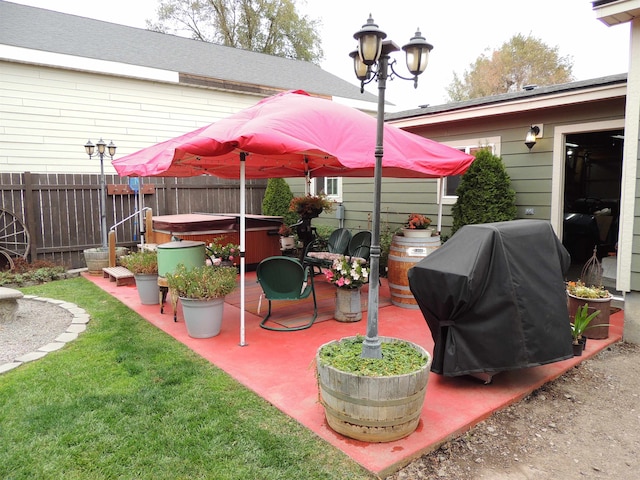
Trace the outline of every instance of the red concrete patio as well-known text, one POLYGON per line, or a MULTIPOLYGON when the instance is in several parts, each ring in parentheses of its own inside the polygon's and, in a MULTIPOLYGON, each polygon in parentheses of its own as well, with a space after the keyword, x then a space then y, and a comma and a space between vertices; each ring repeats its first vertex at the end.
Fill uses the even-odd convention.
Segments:
MULTIPOLYGON (((306 330, 287 332, 268 331, 259 327, 260 317, 247 311, 245 317, 246 346, 239 346, 240 333, 240 310, 230 303, 226 303, 222 330, 218 336, 206 340, 188 337, 179 307, 178 322, 174 323, 170 305, 161 315, 159 305, 141 305, 135 286, 119 286, 105 278, 86 275, 88 279, 138 313, 148 321, 181 342, 250 389, 342 451, 371 472, 381 477, 388 475, 423 454, 433 450, 446 441, 461 434, 496 411, 523 398, 531 392, 613 343, 622 340, 623 311, 611 315, 610 337, 605 340, 590 339, 583 356, 543 366, 499 373, 488 386, 470 377, 452 378, 431 374, 420 422, 414 433, 398 441, 376 444, 352 440, 334 432, 326 425, 323 408, 319 402, 313 362, 317 350, 322 344, 343 337, 366 333, 366 311, 361 322, 341 323, 331 319, 318 322, 306 330)), ((432 352, 433 346, 430 332, 420 310, 401 308, 382 301, 390 295, 384 278, 380 290, 381 306, 379 310, 379 335, 409 340, 432 352)), ((248 272, 245 285, 255 297, 255 273, 248 272)), ((257 302, 256 298, 247 298, 247 302, 257 302)))

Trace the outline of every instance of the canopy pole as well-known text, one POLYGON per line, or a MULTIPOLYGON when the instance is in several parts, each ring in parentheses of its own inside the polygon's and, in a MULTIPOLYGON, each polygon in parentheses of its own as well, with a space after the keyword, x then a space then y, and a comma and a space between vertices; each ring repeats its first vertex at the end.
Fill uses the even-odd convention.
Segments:
POLYGON ((139 178, 138 192, 138 199, 139 203, 138 207, 139 211, 139 219, 138 226, 140 234, 140 238, 141 250, 145 249, 146 224, 145 219, 144 203, 143 184, 143 177, 141 176, 137 178, 139 178))
POLYGON ((438 200, 438 219, 437 224, 438 228, 438 232, 441 236, 442 223, 443 207, 443 201, 442 203, 443 197, 444 181, 444 177, 439 177, 438 182, 438 193, 439 191, 438 200))
POLYGON ((241 151, 240 156, 240 341, 239 346, 246 346, 245 337, 245 247, 246 219, 245 215, 246 205, 246 192, 245 167, 246 153, 241 151))

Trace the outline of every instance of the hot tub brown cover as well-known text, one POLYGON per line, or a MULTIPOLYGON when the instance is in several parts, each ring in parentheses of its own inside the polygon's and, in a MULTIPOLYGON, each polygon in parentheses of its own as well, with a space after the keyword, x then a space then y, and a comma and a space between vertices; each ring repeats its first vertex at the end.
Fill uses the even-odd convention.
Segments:
POLYGON ((408 273, 409 286, 430 328, 435 343, 431 371, 448 376, 455 376, 474 373, 490 373, 540 365, 562 360, 572 357, 571 336, 564 280, 564 276, 570 265, 570 257, 548 222, 539 220, 516 220, 508 222, 464 226, 442 246, 411 268, 408 273))

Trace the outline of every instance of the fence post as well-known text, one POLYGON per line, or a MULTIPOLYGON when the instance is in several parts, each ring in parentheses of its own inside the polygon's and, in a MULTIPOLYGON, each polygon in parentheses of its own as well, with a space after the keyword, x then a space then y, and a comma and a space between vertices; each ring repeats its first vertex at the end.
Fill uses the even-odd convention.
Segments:
POLYGON ((31 172, 24 172, 23 179, 25 200, 24 211, 24 219, 30 240, 30 248, 28 253, 27 251, 27 258, 30 262, 37 259, 38 242, 37 227, 36 219, 40 217, 35 210, 33 186, 33 181, 31 172))
POLYGON ((146 243, 155 243, 155 232, 153 231, 152 214, 152 209, 145 210, 145 221, 146 239, 146 243))
POLYGON ((108 235, 109 259, 109 267, 116 267, 116 234, 115 230, 111 230, 108 235))

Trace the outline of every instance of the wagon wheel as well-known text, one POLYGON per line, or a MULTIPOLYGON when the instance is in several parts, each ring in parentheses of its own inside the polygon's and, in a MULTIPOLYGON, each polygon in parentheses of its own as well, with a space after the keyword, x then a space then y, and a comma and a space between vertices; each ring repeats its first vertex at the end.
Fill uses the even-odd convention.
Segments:
POLYGON ((26 258, 30 250, 30 237, 25 225, 15 214, 5 209, 0 208, 0 265, 4 267, 8 266, 13 269, 13 263, 12 259, 17 257, 26 258))

